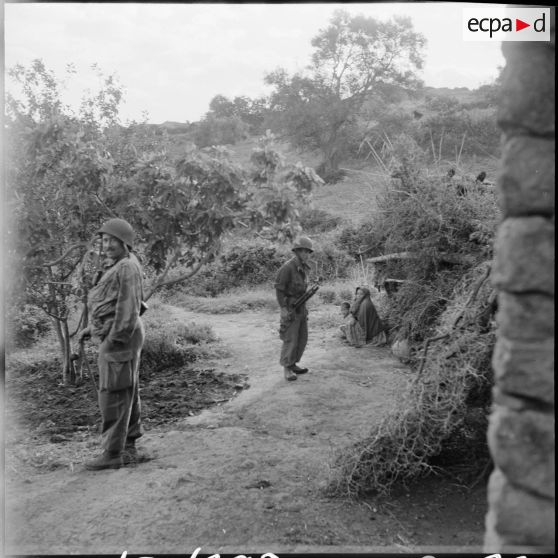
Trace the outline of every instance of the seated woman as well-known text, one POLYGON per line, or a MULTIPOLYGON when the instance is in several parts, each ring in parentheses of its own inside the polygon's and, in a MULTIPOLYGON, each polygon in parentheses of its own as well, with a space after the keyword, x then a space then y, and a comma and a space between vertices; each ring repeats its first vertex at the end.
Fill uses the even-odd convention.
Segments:
POLYGON ((358 323, 364 332, 366 343, 378 346, 387 343, 386 330, 387 329, 379 317, 370 296, 370 290, 365 287, 357 287, 353 303, 350 308, 350 313, 358 323))
POLYGON ((365 343, 365 336, 363 331, 359 324, 350 313, 350 305, 348 302, 344 302, 340 305, 341 313, 344 319, 344 324, 340 326, 341 338, 346 340, 349 345, 356 347, 362 347, 365 343))

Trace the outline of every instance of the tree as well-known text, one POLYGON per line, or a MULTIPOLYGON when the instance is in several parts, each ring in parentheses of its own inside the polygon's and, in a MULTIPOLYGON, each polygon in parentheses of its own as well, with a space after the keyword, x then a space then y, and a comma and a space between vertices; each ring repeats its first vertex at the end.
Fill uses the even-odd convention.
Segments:
MULTIPOLYGON (((306 204, 312 188, 321 182, 312 170, 300 166, 286 166, 270 146, 274 138, 269 134, 255 153, 254 169, 246 170, 234 165, 223 148, 191 149, 175 161, 164 147, 134 133, 127 135, 117 125, 119 91, 112 80, 95 101, 82 104, 87 110, 76 115, 61 103, 58 80, 38 60, 29 68, 17 67, 8 74, 22 87, 23 101, 8 95, 7 135, 9 148, 8 167, 8 204, 13 214, 8 255, 9 262, 17 271, 18 283, 12 290, 21 292, 24 300, 41 308, 55 321, 62 358, 62 377, 64 382, 72 382, 75 372, 71 355, 69 317, 77 302, 86 300, 96 262, 92 242, 101 223, 109 217, 117 216, 127 219, 137 232, 139 252, 158 276, 149 287, 148 297, 163 285, 183 281, 192 276, 217 253, 222 236, 239 226, 250 227, 278 238, 292 237, 298 231, 298 208, 306 204), (184 272, 169 278, 170 270, 180 264, 184 272)), ((86 325, 87 315, 84 311, 81 325, 86 325)))
POLYGON ((214 118, 219 119, 231 119, 235 118, 239 119, 248 126, 250 133, 261 133, 264 120, 267 109, 267 100, 263 97, 254 99, 244 96, 236 96, 232 100, 222 95, 217 95, 210 101, 209 110, 206 115, 206 119, 214 118))
POLYGON ((71 310, 71 297, 78 287, 76 275, 92 234, 106 211, 96 194, 107 185, 113 170, 113 160, 102 144, 102 125, 113 123, 122 96, 112 77, 105 78, 102 91, 94 98, 85 100, 78 116, 62 103, 60 96, 61 84, 40 60, 35 60, 28 69, 18 65, 9 71, 9 75, 22 92, 20 99, 8 93, 6 106, 7 168, 7 200, 11 221, 7 231, 9 239, 7 254, 8 265, 19 282, 14 287, 14 295, 22 294, 24 301, 42 308, 53 320, 61 349, 63 381, 71 381, 73 372, 68 321, 71 310))
POLYGON ((395 84, 407 87, 417 85, 416 71, 422 67, 422 50, 426 42, 422 35, 414 31, 409 18, 397 17, 385 22, 362 16, 352 16, 344 11, 336 11, 329 26, 318 33, 312 40, 314 51, 307 73, 289 76, 285 70, 279 69, 267 75, 264 81, 275 88, 271 96, 271 108, 276 117, 276 125, 287 133, 297 144, 318 148, 322 153, 325 174, 336 171, 343 152, 342 146, 350 132, 351 123, 365 102, 381 84, 395 84))
POLYGON ((240 226, 253 229, 274 238, 291 239, 298 232, 299 209, 306 205, 313 188, 323 182, 312 170, 301 165, 286 165, 282 158, 273 148, 274 137, 270 133, 260 141, 260 147, 252 153, 252 169, 245 170, 232 163, 226 149, 217 147, 191 150, 175 162, 164 153, 148 154, 138 160, 134 170, 106 202, 120 215, 124 215, 136 229, 148 264, 159 275, 150 287, 147 299, 162 286, 180 282, 191 277, 219 251, 222 236, 240 226), (179 263, 182 270, 176 277, 169 277, 169 271, 179 263))

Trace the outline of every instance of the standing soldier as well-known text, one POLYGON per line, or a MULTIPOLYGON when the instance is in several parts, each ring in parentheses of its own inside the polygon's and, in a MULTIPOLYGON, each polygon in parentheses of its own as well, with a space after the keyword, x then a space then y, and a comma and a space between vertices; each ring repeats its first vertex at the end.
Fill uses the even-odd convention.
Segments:
POLYGON ((285 380, 292 381, 297 380, 297 374, 302 374, 308 372, 308 368, 300 368, 296 364, 301 358, 306 346, 308 336, 307 319, 308 314, 305 304, 297 309, 293 309, 294 302, 305 293, 307 286, 307 275, 310 268, 307 262, 313 250, 311 240, 306 237, 300 237, 294 244, 292 250, 296 254, 279 269, 275 283, 276 295, 281 310, 280 323, 280 337, 283 342, 280 359, 280 363, 284 368, 285 380))
POLYGON ((116 468, 135 461, 137 457, 135 442, 142 434, 140 415, 139 380, 139 362, 144 339, 144 328, 140 315, 143 293, 142 272, 138 259, 131 252, 134 242, 134 232, 130 224, 122 219, 115 218, 107 221, 99 231, 103 252, 109 259, 109 266, 89 294, 89 307, 90 325, 78 333, 78 338, 89 337, 100 343, 98 355, 99 383, 98 399, 102 418, 101 430, 103 453, 93 460, 86 462, 85 467, 90 470, 116 468))

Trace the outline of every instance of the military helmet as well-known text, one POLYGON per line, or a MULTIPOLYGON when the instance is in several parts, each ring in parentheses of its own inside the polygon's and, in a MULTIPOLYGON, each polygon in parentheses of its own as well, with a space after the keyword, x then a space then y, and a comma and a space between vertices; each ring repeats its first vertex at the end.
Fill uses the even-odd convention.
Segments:
POLYGON ((313 252, 313 246, 312 242, 308 237, 302 236, 301 235, 294 243, 293 248, 292 246, 292 251, 296 251, 298 249, 306 249, 310 251, 311 252, 313 252))
POLYGON ((120 240, 131 248, 133 247, 134 239, 134 231, 131 225, 125 220, 118 218, 113 218, 105 222, 98 232, 99 235, 105 233, 113 236, 120 240))

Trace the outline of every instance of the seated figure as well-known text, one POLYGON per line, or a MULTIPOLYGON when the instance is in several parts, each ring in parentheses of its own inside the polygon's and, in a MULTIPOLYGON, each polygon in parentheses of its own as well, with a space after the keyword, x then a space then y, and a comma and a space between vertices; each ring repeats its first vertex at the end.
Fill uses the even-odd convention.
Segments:
POLYGON ((356 347, 362 347, 365 343, 365 334, 358 322, 350 312, 350 304, 347 302, 343 302, 340 307, 344 321, 343 325, 340 326, 341 338, 346 340, 349 345, 356 347))
POLYGON ((387 344, 386 328, 385 324, 381 320, 371 299, 370 290, 366 287, 361 286, 356 289, 354 300, 350 308, 350 313, 358 323, 363 331, 365 338, 365 343, 378 346, 387 344))

